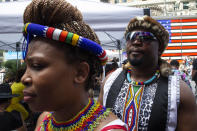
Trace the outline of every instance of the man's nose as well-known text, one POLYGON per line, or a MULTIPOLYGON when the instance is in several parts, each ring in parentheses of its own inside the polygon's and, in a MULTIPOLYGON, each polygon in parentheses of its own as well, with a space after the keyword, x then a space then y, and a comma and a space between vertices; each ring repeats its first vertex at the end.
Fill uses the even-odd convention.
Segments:
POLYGON ((138 36, 137 39, 136 37, 132 43, 138 45, 142 45, 142 41, 138 36))

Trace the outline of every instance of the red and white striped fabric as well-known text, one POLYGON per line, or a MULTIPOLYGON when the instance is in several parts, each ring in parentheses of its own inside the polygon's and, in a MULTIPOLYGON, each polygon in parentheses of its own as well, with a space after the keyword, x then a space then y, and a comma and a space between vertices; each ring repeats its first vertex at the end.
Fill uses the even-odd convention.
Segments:
POLYGON ((100 130, 101 131, 109 131, 114 129, 118 129, 124 131, 128 131, 128 126, 123 122, 119 119, 117 119, 109 123, 100 130))
POLYGON ((168 31, 170 35, 170 38, 168 46, 164 52, 165 53, 161 56, 168 59, 170 58, 173 59, 181 59, 185 57, 186 56, 197 56, 197 19, 173 19, 169 20, 158 20, 168 31))

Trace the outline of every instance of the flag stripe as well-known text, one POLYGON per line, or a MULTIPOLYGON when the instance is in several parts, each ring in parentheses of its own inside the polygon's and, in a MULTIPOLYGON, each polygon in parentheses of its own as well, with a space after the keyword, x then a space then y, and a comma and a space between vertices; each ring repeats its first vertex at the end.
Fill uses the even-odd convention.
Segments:
POLYGON ((176 21, 176 23, 189 22, 197 22, 197 19, 175 19, 177 20, 172 20, 170 21, 175 23, 176 21))
POLYGON ((197 25, 192 25, 194 26, 172 26, 171 29, 197 29, 197 25))
POLYGON ((192 53, 196 52, 197 54, 197 49, 188 49, 180 50, 182 49, 178 50, 165 50, 164 53, 192 53))
POLYGON ((171 33, 176 33, 179 32, 177 33, 184 32, 197 32, 197 29, 185 29, 183 30, 169 30, 171 31, 167 30, 171 33))
POLYGON ((192 46, 197 45, 197 43, 191 43, 187 42, 189 43, 170 43, 169 42, 168 47, 171 46, 190 46, 188 45, 192 46))
POLYGON ((193 53, 166 53, 162 55, 163 57, 168 56, 172 57, 175 56, 189 56, 187 55, 192 56, 197 56, 197 52, 193 53))
POLYGON ((167 56, 168 57, 163 57, 161 58, 168 59, 174 59, 183 60, 187 57, 185 56, 175 56, 171 57, 167 56))
POLYGON ((172 39, 170 40, 183 39, 197 39, 197 36, 175 36, 170 38, 172 39))
POLYGON ((188 33, 171 33, 171 36, 190 36, 197 35, 197 32, 192 32, 188 33))
MULTIPOLYGON (((182 26, 193 25, 197 25, 197 22, 189 22, 187 23, 171 23, 171 26, 182 26)), ((170 25, 169 23, 168 25, 170 25)))
POLYGON ((181 40, 172 40, 170 41, 174 43, 183 42, 197 42, 197 39, 181 39, 183 40, 179 39, 181 40))
POLYGON ((169 46, 165 49, 170 50, 184 49, 197 49, 197 46, 173 46, 169 47, 169 46))

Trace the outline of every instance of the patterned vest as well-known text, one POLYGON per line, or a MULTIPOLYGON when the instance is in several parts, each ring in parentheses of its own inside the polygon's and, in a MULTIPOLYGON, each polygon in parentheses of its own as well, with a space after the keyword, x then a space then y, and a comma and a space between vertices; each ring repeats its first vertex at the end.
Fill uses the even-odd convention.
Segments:
POLYGON ((169 131, 173 130, 172 131, 176 129, 177 117, 177 110, 179 103, 180 96, 179 81, 178 77, 174 76, 170 76, 169 78, 165 80, 166 85, 166 90, 158 91, 164 88, 158 88, 158 85, 163 85, 162 83, 158 84, 159 83, 158 81, 154 82, 149 85, 144 87, 142 98, 139 105, 139 113, 136 124, 131 120, 135 117, 133 112, 136 112, 135 108, 131 107, 133 108, 127 112, 125 111, 123 107, 132 105, 125 104, 128 98, 126 98, 129 90, 129 85, 130 83, 124 78, 122 81, 122 85, 119 91, 115 90, 111 91, 113 86, 117 80, 120 76, 122 69, 118 69, 111 75, 104 86, 104 93, 103 102, 104 106, 111 107, 114 113, 121 119, 125 122, 125 115, 123 114, 125 114, 129 115, 128 120, 126 122, 130 127, 134 123, 138 131, 159 130, 161 130, 161 126, 163 130, 169 131), (116 92, 117 96, 114 102, 110 99, 112 93, 110 92, 116 92), (161 114, 163 110, 163 115, 158 114, 161 112, 161 114), (110 103, 114 103, 112 105, 108 104, 110 103), (176 95, 170 95, 172 94, 178 94, 176 95), (165 109, 161 107, 161 106, 165 107, 165 109), (166 114, 165 117, 164 116, 163 118, 164 114, 166 114), (155 124, 158 122, 160 124, 155 124), (173 114, 173 118, 172 116, 171 114, 173 114), (163 124, 163 128, 161 125, 163 124))

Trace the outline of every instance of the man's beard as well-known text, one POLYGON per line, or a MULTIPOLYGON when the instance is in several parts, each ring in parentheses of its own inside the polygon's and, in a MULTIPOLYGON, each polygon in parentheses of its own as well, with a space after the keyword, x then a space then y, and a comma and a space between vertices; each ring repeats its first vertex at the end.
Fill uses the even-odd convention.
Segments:
POLYGON ((143 57, 139 59, 133 58, 135 59, 132 59, 128 58, 129 63, 133 66, 141 66, 139 65, 143 64, 144 59, 143 58, 143 57))

